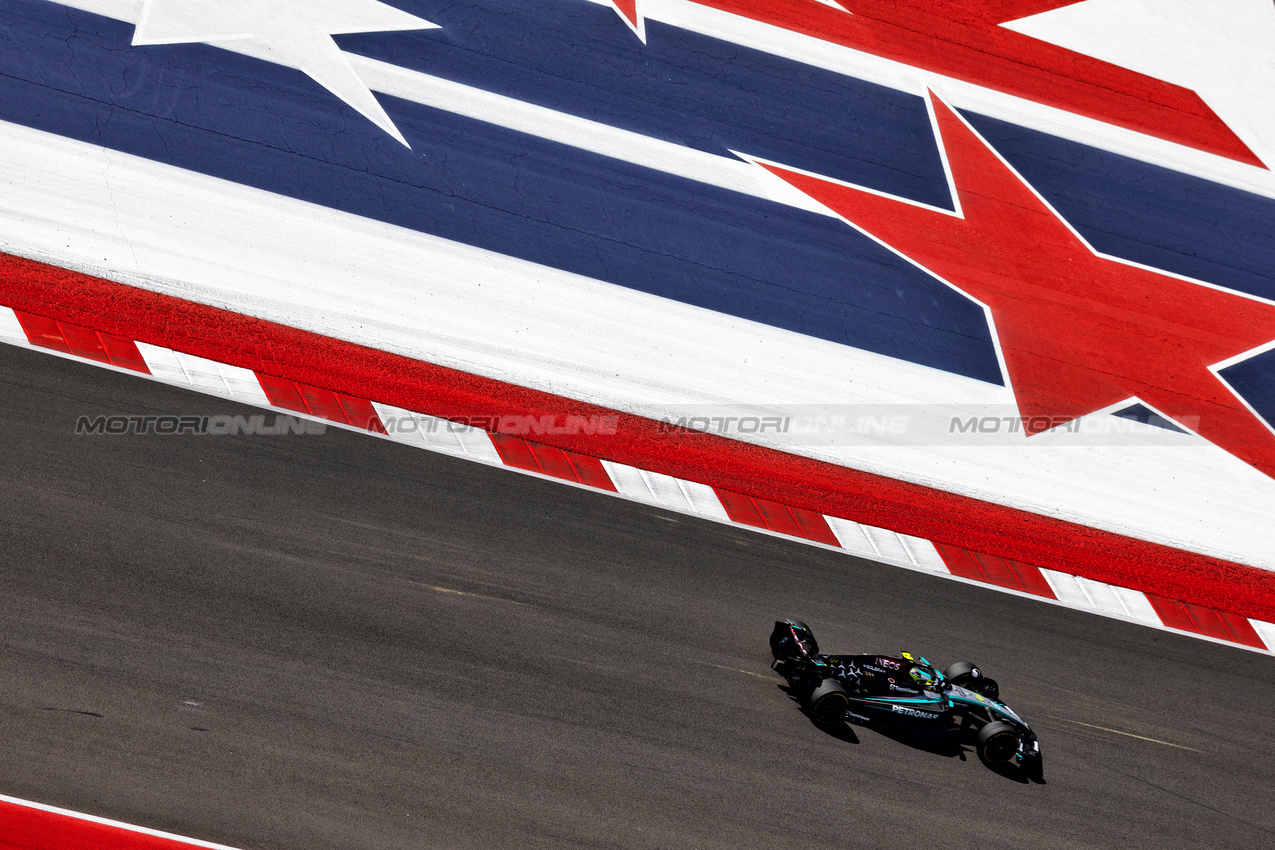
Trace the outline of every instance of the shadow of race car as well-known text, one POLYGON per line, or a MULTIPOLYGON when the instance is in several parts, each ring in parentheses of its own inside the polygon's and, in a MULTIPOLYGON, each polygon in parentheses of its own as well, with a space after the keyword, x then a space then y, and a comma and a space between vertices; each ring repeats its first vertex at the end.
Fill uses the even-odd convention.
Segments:
POLYGON ((1043 777, 1038 739, 1026 722, 1000 700, 998 683, 969 661, 955 662, 941 672, 928 661, 905 652, 898 656, 875 655, 822 655, 810 628, 797 619, 777 620, 770 638, 774 669, 787 681, 791 693, 801 701, 815 723, 825 726, 848 721, 867 726, 887 727, 919 735, 952 735, 963 744, 972 744, 980 759, 990 767, 1018 764, 1029 777, 1038 781, 1043 777))

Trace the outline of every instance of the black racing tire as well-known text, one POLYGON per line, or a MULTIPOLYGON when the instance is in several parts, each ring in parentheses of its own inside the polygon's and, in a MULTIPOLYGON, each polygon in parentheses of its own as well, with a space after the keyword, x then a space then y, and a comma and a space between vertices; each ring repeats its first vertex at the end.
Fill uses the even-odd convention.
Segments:
POLYGON ((844 688, 838 680, 833 678, 826 678, 811 693, 807 701, 807 706, 813 720, 820 725, 829 725, 843 720, 849 705, 849 698, 844 688))
POLYGON ((978 684, 985 678, 982 672, 974 663, 967 661, 960 661, 950 665, 943 671, 945 679, 952 684, 979 692, 978 684))
POLYGON ((1004 764, 1013 758, 1019 750, 1020 741, 1017 732, 1013 726, 1003 721, 995 721, 985 725, 978 731, 976 739, 976 750, 981 760, 988 765, 1004 764))

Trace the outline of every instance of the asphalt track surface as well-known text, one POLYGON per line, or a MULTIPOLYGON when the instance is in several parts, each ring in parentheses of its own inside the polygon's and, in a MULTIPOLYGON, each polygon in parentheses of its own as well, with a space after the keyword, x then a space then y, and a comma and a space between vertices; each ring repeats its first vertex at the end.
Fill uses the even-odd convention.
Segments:
POLYGON ((330 428, 322 436, 74 436, 79 415, 253 413, 228 402, 24 350, 0 345, 0 792, 253 850, 269 848, 542 847, 1058 847, 1260 847, 1274 843, 1275 659, 976 588, 330 428), (925 750, 860 727, 829 735, 806 719, 768 668, 767 631, 782 614, 806 619, 827 651, 921 651, 940 664, 972 658, 1001 681, 1003 695, 1041 734, 1046 784, 986 769, 972 753, 925 750))

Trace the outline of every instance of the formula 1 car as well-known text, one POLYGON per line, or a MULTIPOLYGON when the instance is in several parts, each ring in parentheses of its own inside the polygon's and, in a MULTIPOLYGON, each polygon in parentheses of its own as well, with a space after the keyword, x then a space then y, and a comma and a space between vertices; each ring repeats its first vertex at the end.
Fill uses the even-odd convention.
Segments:
POLYGON ((993 766, 1017 762, 1030 778, 1041 778, 1041 756, 1037 737, 1022 718, 1000 701, 998 684, 969 661, 956 662, 941 672, 927 660, 905 652, 899 656, 869 655, 823 655, 810 629, 798 619, 777 620, 770 638, 774 669, 787 680, 791 692, 802 701, 815 723, 826 725, 849 721, 865 725, 889 725, 919 734, 955 734, 962 743, 971 742, 983 763, 993 766))

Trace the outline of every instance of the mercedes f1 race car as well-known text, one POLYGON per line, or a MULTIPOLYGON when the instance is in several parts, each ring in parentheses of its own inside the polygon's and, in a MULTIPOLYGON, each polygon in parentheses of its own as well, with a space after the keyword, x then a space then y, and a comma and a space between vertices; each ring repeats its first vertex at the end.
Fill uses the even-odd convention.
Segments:
POLYGON ((822 655, 811 631, 802 621, 787 619, 776 622, 770 638, 774 669, 787 681, 791 693, 802 702, 816 724, 827 725, 848 721, 870 726, 902 727, 917 734, 954 734, 963 743, 972 743, 981 760, 992 767, 1017 762, 1031 779, 1041 779, 1041 756, 1037 738, 1026 722, 1000 700, 999 685, 971 662, 959 661, 940 671, 927 660, 905 652, 900 655, 822 655))

